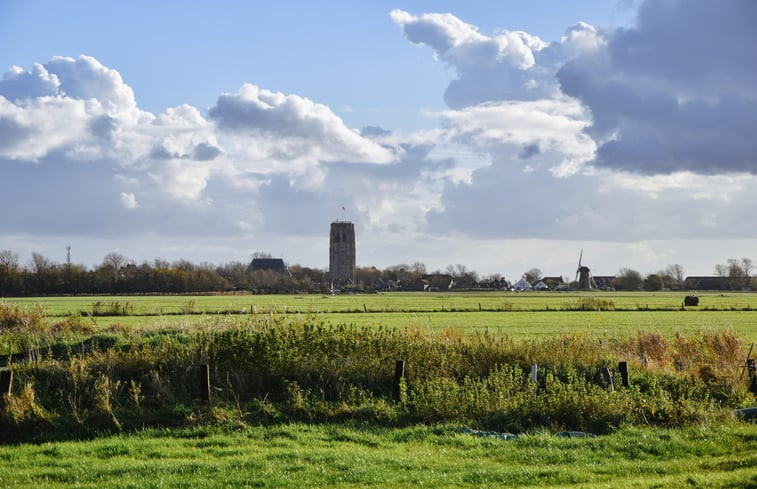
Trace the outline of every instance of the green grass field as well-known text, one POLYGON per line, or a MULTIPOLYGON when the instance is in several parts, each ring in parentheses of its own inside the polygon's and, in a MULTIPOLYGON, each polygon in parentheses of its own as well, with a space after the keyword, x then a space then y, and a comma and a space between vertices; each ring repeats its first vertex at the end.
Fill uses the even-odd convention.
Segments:
POLYGON ((416 427, 395 429, 339 425, 310 425, 295 424, 270 427, 253 427, 229 431, 214 429, 152 430, 126 435, 102 437, 94 440, 0 447, 0 486, 9 488, 112 487, 134 488, 195 487, 254 487, 277 488, 321 487, 547 487, 623 488, 669 487, 749 488, 757 486, 757 432, 753 426, 743 425, 698 427, 676 430, 626 428, 610 435, 590 439, 560 438, 546 434, 527 435, 508 441, 465 434, 452 427, 416 427))
MULTIPOLYGON (((618 430, 596 438, 566 439, 537 431, 509 441, 463 433, 457 425, 385 426, 381 423, 353 421, 303 424, 281 417, 262 427, 254 404, 235 404, 228 376, 213 383, 228 398, 222 408, 176 405, 176 428, 140 429, 140 423, 115 436, 112 427, 102 431, 72 430, 95 438, 79 442, 64 434, 67 424, 56 425, 57 437, 68 441, 11 445, 0 441, 0 487, 419 487, 675 487, 757 488, 757 424, 733 420, 729 409, 707 417, 707 409, 722 409, 710 399, 700 406, 694 400, 673 405, 663 396, 656 406, 667 409, 701 421, 650 426, 620 424, 618 430)), ((481 293, 396 293, 343 296, 157 296, 65 297, 2 299, 29 308, 44 305, 48 323, 65 322, 69 317, 128 338, 147 337, 141 333, 160 331, 153 355, 165 352, 177 365, 174 382, 162 383, 148 376, 139 377, 145 386, 182 386, 182 371, 195 367, 180 360, 181 342, 171 343, 169 331, 219 332, 255 322, 284 319, 280 324, 349 325, 404 330, 409 341, 415 330, 432 332, 441 344, 457 345, 458 339, 483 330, 520 341, 524 348, 533 343, 553 348, 550 337, 574 338, 579 347, 612 346, 602 338, 634 338, 640 331, 703 338, 696 333, 728 330, 742 338, 744 347, 757 340, 757 294, 701 294, 700 307, 681 309, 684 293, 481 293)), ((118 377, 96 377, 95 371, 113 372, 137 363, 152 350, 146 349, 137 357, 122 351, 124 364, 119 368, 117 353, 95 354, 83 362, 64 363, 49 359, 24 373, 30 379, 47 368, 50 374, 37 380, 38 393, 69 400, 46 407, 50 426, 79 403, 103 426, 110 426, 101 413, 116 413, 127 422, 130 403, 126 381, 116 384, 118 377), (47 388, 49 381, 67 385, 58 375, 74 375, 75 398, 47 388)), ((605 399, 602 392, 589 390, 578 396, 543 393, 533 399, 566 400, 565 415, 577 409, 600 412, 605 404, 636 398, 620 391, 605 399), (590 396, 608 400, 603 404, 590 404, 590 396)), ((443 379, 427 388, 428 409, 456 410, 476 388, 465 389, 443 379)), ((657 382, 673 383, 692 399, 709 384, 687 384, 685 375, 646 373, 638 388, 653 389, 657 382)), ((325 405, 322 412, 349 413, 362 405, 354 399, 352 406, 325 405)), ((392 409, 378 400, 361 406, 378 416, 392 409)), ((34 394, 19 401, 30 406, 22 415, 35 417, 34 394)), ((317 369, 302 378, 324 383, 324 373, 317 369)), ((291 358, 304 348, 299 339, 283 357, 291 358)), ((303 368, 323 357, 304 354, 303 368)), ((306 406, 320 406, 318 398, 305 396, 306 406)), ((728 362, 722 375, 733 377, 735 371, 728 362)), ((652 419, 654 405, 639 404, 652 419)), ((440 354, 448 368, 453 356, 440 354)), ((355 369, 358 361, 353 354, 349 363, 355 369)), ((157 355, 144 369, 163 359, 157 355)), ((662 348, 674 348, 674 340, 662 348)))
POLYGON ((681 309, 684 293, 530 293, 484 292, 480 293, 397 293, 325 296, 282 295, 268 296, 243 295, 199 296, 136 296, 16 298, 3 300, 29 307, 40 303, 45 305, 48 317, 52 320, 79 313, 91 315, 96 303, 101 303, 101 315, 90 319, 98 328, 117 323, 139 329, 158 329, 187 328, 197 323, 231 315, 265 314, 273 311, 278 314, 311 315, 329 324, 382 325, 394 328, 426 328, 434 330, 451 328, 467 334, 482 330, 495 331, 518 337, 539 336, 577 332, 587 332, 605 335, 625 335, 641 331, 656 331, 666 335, 716 329, 726 329, 741 335, 747 343, 757 342, 757 293, 700 293, 700 306, 681 309), (586 297, 612 302, 615 310, 575 310, 586 297), (107 315, 108 308, 115 305, 118 316, 107 315))
MULTIPOLYGON (((583 298, 589 297, 613 302, 615 310, 680 310, 685 292, 646 293, 642 292, 588 293, 584 292, 564 293, 535 292, 529 293, 496 292, 406 293, 402 292, 356 295, 213 295, 187 296, 176 295, 156 296, 76 296, 32 298, 7 298, 2 300, 25 305, 45 303, 50 316, 64 316, 79 312, 91 312, 94 302, 105 304, 115 302, 131 304, 133 315, 159 315, 180 314, 185 312, 215 314, 225 312, 267 312, 272 310, 278 312, 396 312, 517 311, 532 311, 557 310, 573 307, 583 298)), ((728 292, 724 293, 707 292, 700 295, 700 305, 690 310, 714 309, 719 310, 757 310, 757 293, 728 292)))

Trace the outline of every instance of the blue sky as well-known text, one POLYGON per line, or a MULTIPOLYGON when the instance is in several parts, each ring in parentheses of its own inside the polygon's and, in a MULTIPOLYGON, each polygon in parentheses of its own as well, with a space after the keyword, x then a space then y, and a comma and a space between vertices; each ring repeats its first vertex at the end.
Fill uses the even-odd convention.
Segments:
POLYGON ((549 274, 572 274, 579 249, 599 274, 611 274, 626 266, 648 273, 678 262, 690 273, 705 274, 730 257, 753 256, 757 234, 748 223, 755 210, 757 155, 754 142, 756 91, 752 2, 660 1, 304 2, 46 2, 10 0, 0 4, 0 171, 5 191, 0 204, 13 211, 0 218, 0 249, 14 249, 24 260, 35 250, 61 262, 70 243, 74 260, 92 266, 113 250, 139 261, 156 257, 220 263, 246 259, 258 249, 310 266, 326 267, 328 224, 344 204, 358 231, 358 264, 384 266, 422 260, 431 270, 462 262, 482 274, 501 273, 511 278, 536 265, 549 274))
POLYGON ((245 81, 286 93, 296 93, 329 106, 352 127, 379 125, 408 130, 434 125, 420 114, 421 109, 443 109, 443 102, 439 96, 453 75, 447 67, 434 61, 427 50, 410 48, 388 15, 395 8, 416 12, 454 12, 488 34, 504 29, 525 30, 548 40, 560 39, 568 25, 581 21, 603 25, 617 25, 629 22, 633 11, 624 4, 598 0, 573 2, 537 1, 467 2, 444 1, 403 2, 303 1, 257 2, 222 1, 201 3, 166 2, 19 1, 9 0, 0 7, 0 67, 44 62, 55 56, 91 55, 107 66, 115 68, 135 92, 139 106, 154 113, 186 102, 202 110, 211 106, 219 93, 236 90, 245 81))

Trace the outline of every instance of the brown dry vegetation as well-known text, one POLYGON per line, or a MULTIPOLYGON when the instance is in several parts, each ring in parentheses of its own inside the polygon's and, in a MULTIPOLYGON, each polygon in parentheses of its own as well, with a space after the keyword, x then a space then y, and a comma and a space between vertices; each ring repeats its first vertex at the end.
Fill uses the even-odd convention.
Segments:
POLYGON ((434 332, 419 328, 395 329, 324 325, 314 316, 267 315, 207 318, 192 329, 142 333, 117 328, 93 335, 84 322, 72 317, 68 323, 45 327, 44 312, 0 304, 0 344, 14 342, 28 353, 8 358, 14 373, 13 395, 5 397, 0 413, 0 428, 14 439, 64 437, 154 425, 186 425, 220 420, 246 424, 297 420, 324 421, 357 420, 389 425, 438 422, 467 424, 502 431, 524 431, 540 427, 606 432, 627 424, 675 426, 732 418, 731 410, 754 401, 737 369, 746 354, 741 338, 728 331, 709 331, 667 338, 652 332, 640 332, 626 339, 585 333, 524 340, 487 332, 466 336, 454 329, 434 332), (211 365, 211 404, 201 404, 197 379, 201 364, 211 365), (393 400, 393 372, 396 359, 407 361, 400 401, 393 400), (621 360, 629 363, 632 385, 623 389, 616 367, 621 360), (597 379, 600 367, 613 371, 614 392, 597 379), (538 383, 529 382, 530 367, 538 364, 538 383))

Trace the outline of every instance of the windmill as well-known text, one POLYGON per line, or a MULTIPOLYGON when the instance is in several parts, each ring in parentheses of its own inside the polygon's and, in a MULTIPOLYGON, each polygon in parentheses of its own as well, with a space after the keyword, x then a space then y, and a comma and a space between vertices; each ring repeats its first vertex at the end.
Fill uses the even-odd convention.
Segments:
POLYGON ((578 266, 575 280, 578 284, 578 289, 589 289, 596 288, 596 284, 591 274, 590 268, 582 265, 582 250, 581 250, 579 258, 578 266))

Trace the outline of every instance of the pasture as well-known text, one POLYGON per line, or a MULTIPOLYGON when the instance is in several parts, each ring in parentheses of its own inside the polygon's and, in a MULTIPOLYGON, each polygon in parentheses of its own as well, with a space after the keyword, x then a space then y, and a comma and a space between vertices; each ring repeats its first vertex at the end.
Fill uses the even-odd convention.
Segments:
POLYGON ((564 293, 458 292, 454 293, 389 293, 358 295, 271 295, 139 296, 91 296, 24 298, 9 298, 3 300, 26 307, 44 304, 47 317, 53 321, 80 314, 99 329, 118 324, 141 330, 187 329, 199 323, 230 316, 247 316, 273 313, 311 318, 331 325, 382 326, 394 328, 423 328, 433 330, 453 329, 464 334, 487 331, 523 338, 580 332, 612 336, 633 334, 639 331, 654 331, 669 336, 679 333, 690 334, 705 330, 726 330, 736 333, 749 343, 757 341, 757 293, 700 293, 700 306, 682 308, 684 293, 620 293, 564 293))
POLYGON ((757 483, 757 426, 733 417, 734 408, 754 405, 755 398, 738 374, 750 342, 757 341, 757 294, 701 294, 700 306, 682 308, 683 293, 396 293, 342 296, 143 296, 22 298, 0 300, 0 355, 14 371, 12 394, 1 401, 0 487, 415 487, 422 485, 437 487, 755 487, 757 483), (471 432, 468 428, 521 434, 511 441, 471 432), (595 438, 561 438, 553 435, 565 429, 600 434, 595 438), (405 375, 397 386, 392 381, 396 359, 407 359, 405 375), (618 361, 628 362, 630 385, 622 385, 618 361), (198 390, 200 366, 209 365, 209 382, 198 390), (601 369, 609 369, 615 388, 597 376, 601 369), (529 381, 530 366, 538 363, 538 381, 529 381), (205 387, 210 401, 200 400, 205 387))
MULTIPOLYGON (((565 293, 537 292, 488 292, 450 292, 446 293, 408 292, 394 292, 353 295, 268 295, 235 294, 231 295, 191 295, 67 296, 8 298, 2 300, 22 305, 45 304, 49 316, 58 317, 83 312, 91 312, 94 304, 101 303, 103 310, 112 303, 128 304, 130 314, 144 316, 152 315, 246 313, 283 312, 287 313, 404 312, 462 312, 466 311, 521 312, 580 310, 582 302, 591 299, 612 304, 609 309, 619 311, 672 311, 681 310, 685 292, 594 292, 569 292, 565 293)), ((725 292, 709 292, 699 294, 701 304, 688 310, 738 311, 757 311, 757 293, 725 292)), ((596 304, 587 303, 585 307, 595 307, 596 304)))

